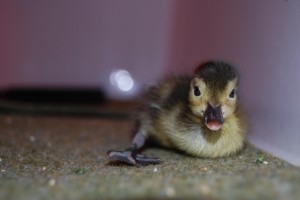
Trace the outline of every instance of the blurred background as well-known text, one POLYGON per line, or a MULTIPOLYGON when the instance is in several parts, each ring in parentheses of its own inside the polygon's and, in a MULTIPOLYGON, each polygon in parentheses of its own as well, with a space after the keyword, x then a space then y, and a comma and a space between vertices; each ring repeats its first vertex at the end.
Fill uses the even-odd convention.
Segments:
POLYGON ((299 151, 300 133, 299 129, 300 119, 300 96, 299 92, 300 82, 300 53, 300 1, 286 0, 247 1, 231 0, 226 1, 214 0, 207 1, 195 0, 101 0, 62 0, 43 1, 1 0, 0 5, 0 90, 5 90, 13 87, 98 88, 102 89, 110 99, 129 100, 135 97, 144 85, 151 84, 167 75, 171 75, 191 73, 197 64, 211 59, 224 60, 237 67, 241 76, 240 91, 242 102, 248 113, 250 129, 248 139, 257 146, 296 165, 300 165, 299 151))

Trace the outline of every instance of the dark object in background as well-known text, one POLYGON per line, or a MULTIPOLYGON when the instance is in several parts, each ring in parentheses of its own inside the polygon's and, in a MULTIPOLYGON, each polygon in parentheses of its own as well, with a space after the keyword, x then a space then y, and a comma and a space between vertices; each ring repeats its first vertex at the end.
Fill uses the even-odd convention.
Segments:
POLYGON ((106 98, 104 93, 101 89, 97 88, 44 88, 14 88, 8 89, 0 93, 1 97, 7 100, 16 101, 36 103, 57 103, 78 104, 99 104, 104 103, 106 98))
POLYGON ((30 88, 23 88, 12 88, 4 91, 0 91, 0 114, 15 115, 44 116, 67 117, 101 118, 106 118, 120 120, 129 120, 129 113, 120 111, 118 102, 107 101, 104 91, 98 88, 44 88, 40 87, 30 88))

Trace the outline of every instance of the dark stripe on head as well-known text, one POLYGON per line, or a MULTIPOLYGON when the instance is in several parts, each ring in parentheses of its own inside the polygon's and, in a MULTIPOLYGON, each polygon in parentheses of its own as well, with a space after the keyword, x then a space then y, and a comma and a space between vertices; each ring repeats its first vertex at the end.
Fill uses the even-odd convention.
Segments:
POLYGON ((196 76, 200 78, 205 82, 207 86, 213 89, 224 90, 228 82, 236 78, 237 78, 237 73, 235 69, 230 65, 226 63, 222 62, 215 62, 211 61, 202 64, 197 67, 195 71, 196 76))

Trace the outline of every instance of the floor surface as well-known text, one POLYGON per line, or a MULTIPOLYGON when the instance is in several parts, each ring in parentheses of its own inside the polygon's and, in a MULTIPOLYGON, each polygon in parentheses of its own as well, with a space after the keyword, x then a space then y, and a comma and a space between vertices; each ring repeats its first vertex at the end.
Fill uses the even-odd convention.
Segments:
POLYGON ((125 149, 130 143, 134 123, 125 118, 99 117, 40 115, 20 114, 5 112, 0 115, 0 199, 26 199, 30 200, 41 199, 152 199, 164 199, 168 198, 187 199, 300 199, 300 168, 293 166, 286 162, 261 151, 248 144, 242 152, 237 155, 228 158, 206 159, 191 157, 177 152, 156 147, 146 149, 144 153, 148 155, 158 156, 164 161, 160 164, 143 167, 136 167, 107 162, 106 153, 108 149, 125 149))

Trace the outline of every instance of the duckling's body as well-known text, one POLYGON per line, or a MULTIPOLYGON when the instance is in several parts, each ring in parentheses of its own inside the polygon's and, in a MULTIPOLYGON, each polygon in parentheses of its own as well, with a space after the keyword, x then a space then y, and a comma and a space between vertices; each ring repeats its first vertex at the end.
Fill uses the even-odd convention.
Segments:
POLYGON ((180 77, 168 79, 161 82, 157 85, 150 88, 145 94, 141 106, 138 118, 138 126, 137 133, 133 141, 132 148, 129 150, 121 152, 113 151, 108 152, 108 156, 114 159, 124 161, 133 164, 139 164, 159 163, 159 158, 149 158, 136 154, 136 150, 143 146, 146 139, 151 138, 166 147, 173 148, 180 150, 194 156, 212 158, 230 155, 240 150, 243 146, 246 128, 242 115, 237 105, 237 90, 238 78, 235 69, 231 66, 225 63, 219 62, 208 62, 199 66, 196 70, 193 76, 180 77))

